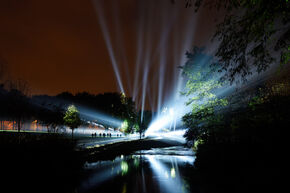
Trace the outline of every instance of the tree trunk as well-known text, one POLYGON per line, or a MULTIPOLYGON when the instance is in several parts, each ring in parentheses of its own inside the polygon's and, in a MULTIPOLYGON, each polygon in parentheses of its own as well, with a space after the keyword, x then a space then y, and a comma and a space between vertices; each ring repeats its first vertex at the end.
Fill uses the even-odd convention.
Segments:
POLYGON ((19 118, 18 122, 17 126, 18 124, 18 132, 20 132, 21 128, 21 120, 19 118))
POLYGON ((72 129, 72 141, 74 138, 73 134, 74 130, 75 129, 72 129))

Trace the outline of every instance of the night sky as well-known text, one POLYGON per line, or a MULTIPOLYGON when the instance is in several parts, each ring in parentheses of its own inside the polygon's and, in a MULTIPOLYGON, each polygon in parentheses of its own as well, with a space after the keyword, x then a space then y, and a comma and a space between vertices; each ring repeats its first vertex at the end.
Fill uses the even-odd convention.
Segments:
MULTIPOLYGON (((177 1, 176 5, 167 0, 151 0, 147 1, 127 0, 118 1, 114 0, 98 0, 94 3, 88 0, 63 0, 59 1, 29 0, 24 1, 14 0, 5 1, 0 0, 0 58, 8 64, 9 79, 23 79, 28 81, 32 94, 45 94, 54 95, 64 91, 69 91, 75 93, 81 91, 86 91, 97 94, 98 93, 119 91, 109 55, 101 28, 99 24, 97 10, 101 9, 104 14, 103 19, 108 27, 109 35, 112 39, 112 45, 126 92, 132 95, 134 75, 136 71, 136 61, 138 49, 142 52, 141 62, 148 58, 150 65, 147 88, 153 90, 160 76, 158 72, 160 61, 166 59, 165 66, 165 72, 164 89, 170 89, 178 73, 178 68, 184 61, 184 53, 194 45, 203 45, 207 43, 214 28, 213 22, 215 17, 213 11, 203 10, 196 15, 192 8, 186 9, 183 1, 177 1), (139 37, 143 37, 142 50, 138 44, 139 37), (143 26, 141 35, 139 26, 143 26), (158 53, 164 48, 163 54, 158 53)), ((143 68, 141 66, 140 75, 137 76, 138 86, 141 84, 143 68)))

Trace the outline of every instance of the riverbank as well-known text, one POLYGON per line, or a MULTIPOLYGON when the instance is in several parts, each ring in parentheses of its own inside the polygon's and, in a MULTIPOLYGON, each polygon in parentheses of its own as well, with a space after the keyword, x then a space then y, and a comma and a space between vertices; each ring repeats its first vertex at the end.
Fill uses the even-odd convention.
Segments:
POLYGON ((120 142, 77 151, 76 149, 77 141, 58 134, 19 132, 0 132, 0 154, 1 188, 7 192, 52 192, 71 193, 75 192, 75 186, 79 180, 80 175, 86 162, 91 162, 101 160, 111 160, 120 155, 126 155, 138 150, 142 150, 161 147, 168 147, 182 144, 168 140, 145 139, 120 142))
POLYGON ((134 152, 141 150, 148 150, 154 148, 160 148, 176 146, 181 146, 185 144, 179 142, 167 139, 161 139, 147 138, 145 139, 138 139, 119 142, 114 143, 105 145, 102 146, 98 145, 95 147, 83 150, 83 151, 86 156, 85 160, 89 162, 91 162, 99 160, 111 160, 120 155, 128 155, 134 152))
POLYGON ((77 189, 78 193, 96 193, 94 192, 103 193, 118 192, 135 193, 186 193, 195 192, 196 186, 191 181, 191 173, 188 172, 193 169, 194 158, 192 150, 181 146, 173 146, 175 147, 157 148, 146 150, 141 150, 128 155, 121 155, 112 160, 104 160, 85 164, 84 170, 80 184, 77 189))
MULTIPOLYGON (((137 181, 129 176, 139 174, 135 177, 143 181, 141 174, 147 176, 149 184, 157 182, 150 180, 153 176, 162 177, 161 181, 170 179, 170 183, 174 181, 178 171, 182 170, 182 176, 187 183, 193 188, 190 192, 214 193, 235 192, 260 192, 259 190, 267 189, 279 187, 272 183, 274 179, 279 179, 278 165, 274 163, 277 156, 266 154, 262 155, 260 160, 256 158, 261 150, 253 147, 253 145, 246 147, 245 144, 220 144, 201 146, 198 152, 197 160, 190 166, 180 164, 185 161, 194 159, 193 155, 181 153, 183 144, 178 142, 167 139, 149 138, 141 140, 137 139, 100 145, 90 148, 80 149, 76 150, 77 142, 61 135, 51 134, 13 133, 0 133, 0 147, 1 157, 0 162, 1 180, 1 188, 7 192, 36 192, 75 193, 77 186, 84 177, 84 165, 96 167, 98 169, 92 168, 89 172, 101 173, 105 170, 107 171, 106 175, 111 176, 111 171, 115 175, 120 174, 119 181, 125 184, 129 181, 132 185, 137 181), (110 163, 113 167, 103 166, 97 167, 102 163, 110 163), (122 168, 125 172, 129 166, 129 171, 128 175, 120 173, 122 168), (140 162, 140 167, 134 169, 136 164, 140 162), (175 161, 181 165, 176 169, 175 161), (149 171, 143 173, 142 167, 149 171), (165 147, 172 147, 174 151, 169 148, 165 147), (177 145, 179 149, 174 149, 177 145)), ((103 192, 106 192, 111 186, 110 182, 106 187, 103 192)), ((98 180, 104 180, 102 175, 98 180)), ((101 192, 97 187, 96 192, 101 192)), ((113 175, 112 183, 115 183, 113 175)), ((129 189, 134 193, 134 189, 129 189)))

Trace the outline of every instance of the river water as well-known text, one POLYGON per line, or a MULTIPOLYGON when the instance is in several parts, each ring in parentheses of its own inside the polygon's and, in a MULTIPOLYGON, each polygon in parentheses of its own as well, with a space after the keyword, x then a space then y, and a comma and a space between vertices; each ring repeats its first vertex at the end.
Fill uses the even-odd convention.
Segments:
POLYGON ((161 148, 143 151, 139 151, 127 156, 122 155, 112 160, 93 162, 95 163, 86 163, 84 167, 84 171, 81 178, 80 184, 78 185, 77 192, 86 193, 96 192, 101 193, 115 192, 116 193, 139 193, 183 193, 192 192, 190 173, 194 162, 194 154, 190 149, 179 146, 175 147, 161 148))

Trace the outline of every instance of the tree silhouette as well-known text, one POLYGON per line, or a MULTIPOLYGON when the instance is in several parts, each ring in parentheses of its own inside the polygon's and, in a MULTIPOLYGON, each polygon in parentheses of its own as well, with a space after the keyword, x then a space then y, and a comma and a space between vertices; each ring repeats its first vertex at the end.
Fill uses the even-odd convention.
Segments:
POLYGON ((137 132, 139 133, 140 137, 141 140, 142 136, 146 131, 147 130, 152 119, 152 111, 147 110, 143 112, 143 120, 141 120, 141 111, 139 111, 137 119, 137 132))
POLYGON ((0 57, 0 85, 2 83, 3 79, 6 74, 7 68, 6 62, 4 62, 3 59, 2 61, 0 57))
POLYGON ((206 6, 227 12, 222 22, 217 25, 217 29, 213 39, 218 41, 219 45, 215 54, 219 61, 218 66, 220 71, 225 72, 223 79, 227 79, 233 82, 246 81, 248 76, 249 76, 255 71, 259 73, 264 71, 277 60, 280 60, 280 64, 288 64, 290 60, 290 1, 286 0, 229 0, 215 0, 211 1, 201 0, 186 0, 186 7, 195 7, 195 11, 199 10, 202 5, 206 6))

